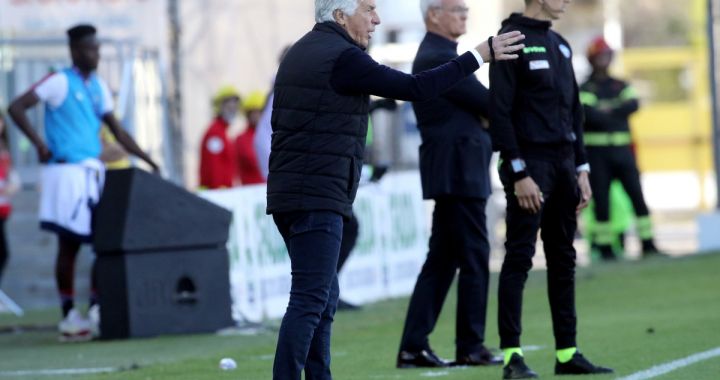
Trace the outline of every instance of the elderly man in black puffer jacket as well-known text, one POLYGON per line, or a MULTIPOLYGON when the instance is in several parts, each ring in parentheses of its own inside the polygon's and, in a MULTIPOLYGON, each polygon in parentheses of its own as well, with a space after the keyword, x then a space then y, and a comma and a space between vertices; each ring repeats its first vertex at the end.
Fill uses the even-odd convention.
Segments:
POLYGON ((517 58, 513 53, 523 46, 515 44, 524 37, 519 32, 496 37, 438 68, 414 75, 405 74, 377 63, 365 51, 376 27, 380 22, 375 7, 375 0, 315 0, 317 25, 293 45, 279 67, 274 90, 273 128, 267 194, 267 212, 272 215, 288 249, 292 270, 292 281, 289 304, 280 328, 273 371, 273 379, 299 380, 304 368, 306 380, 330 379, 330 332, 338 296, 337 265, 344 217, 349 218, 359 182, 367 130, 369 95, 412 101, 429 99, 437 96, 477 70, 484 61, 517 58))

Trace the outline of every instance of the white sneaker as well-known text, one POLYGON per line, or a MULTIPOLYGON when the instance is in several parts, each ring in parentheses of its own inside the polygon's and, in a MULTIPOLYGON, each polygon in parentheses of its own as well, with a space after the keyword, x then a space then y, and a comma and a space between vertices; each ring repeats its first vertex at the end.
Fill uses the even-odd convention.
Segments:
POLYGON ((93 338, 97 338, 100 337, 100 305, 96 304, 89 308, 88 313, 88 318, 91 325, 91 333, 93 338))
POLYGON ((92 337, 91 330, 92 326, 90 321, 82 317, 82 315, 75 309, 71 309, 67 316, 59 322, 58 327, 60 334, 59 340, 62 342, 78 342, 89 341, 92 337))

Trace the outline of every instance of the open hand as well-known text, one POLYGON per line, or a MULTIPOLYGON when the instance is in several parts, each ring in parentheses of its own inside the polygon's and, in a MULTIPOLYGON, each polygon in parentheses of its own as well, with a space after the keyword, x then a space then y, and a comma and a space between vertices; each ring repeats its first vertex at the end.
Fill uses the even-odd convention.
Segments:
POLYGON ((491 37, 488 41, 485 41, 476 47, 476 49, 480 54, 484 61, 487 62, 517 59, 519 56, 514 53, 524 48, 525 44, 516 44, 525 39, 525 35, 518 31, 513 31, 507 33, 501 34, 495 37, 491 37), (492 50, 489 44, 490 41, 492 44, 492 50))

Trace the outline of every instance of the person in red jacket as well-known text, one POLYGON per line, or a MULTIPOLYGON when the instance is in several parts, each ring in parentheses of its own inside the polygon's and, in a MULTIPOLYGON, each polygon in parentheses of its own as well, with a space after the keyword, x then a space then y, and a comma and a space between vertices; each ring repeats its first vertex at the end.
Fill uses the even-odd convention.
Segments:
POLYGON ((200 187, 207 189, 228 188, 234 186, 235 172, 235 152, 234 147, 227 135, 227 131, 239 110, 241 98, 235 87, 225 86, 219 90, 213 100, 215 115, 214 119, 208 128, 202 140, 200 166, 200 187))
POLYGON ((259 91, 255 91, 246 98, 243 104, 243 108, 248 122, 246 128, 236 139, 235 144, 238 175, 242 185, 248 185, 265 183, 265 178, 260 169, 254 145, 255 132, 264 107, 267 95, 259 91))
POLYGON ((12 209, 10 201, 10 195, 18 189, 19 185, 19 180, 16 173, 12 169, 10 154, 7 148, 7 134, 2 113, 0 113, 0 281, 9 256, 5 230, 5 224, 11 213, 12 209))

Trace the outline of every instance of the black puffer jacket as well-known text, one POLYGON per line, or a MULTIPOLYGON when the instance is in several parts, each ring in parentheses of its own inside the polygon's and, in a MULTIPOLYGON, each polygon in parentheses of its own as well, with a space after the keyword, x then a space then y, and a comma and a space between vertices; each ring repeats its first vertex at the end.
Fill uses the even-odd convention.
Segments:
POLYGON ((273 133, 268 180, 267 214, 298 211, 323 210, 333 211, 349 217, 352 211, 352 203, 356 195, 363 158, 368 122, 368 109, 369 99, 367 95, 339 95, 331 86, 331 77, 336 61, 344 51, 357 46, 343 29, 333 23, 323 23, 317 25, 291 48, 280 66, 276 79, 274 105, 272 120, 273 133))

